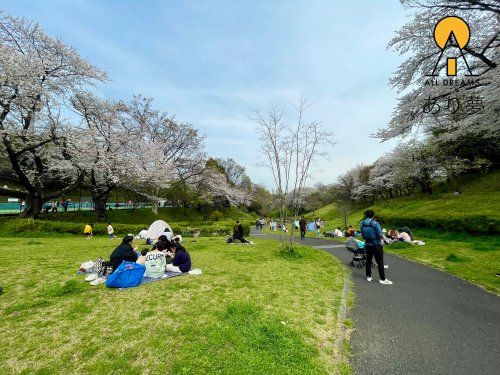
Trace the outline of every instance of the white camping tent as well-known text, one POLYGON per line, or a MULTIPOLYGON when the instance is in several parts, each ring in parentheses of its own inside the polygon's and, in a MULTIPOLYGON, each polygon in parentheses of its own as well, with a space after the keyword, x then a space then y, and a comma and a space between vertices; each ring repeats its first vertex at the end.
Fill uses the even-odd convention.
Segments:
POLYGON ((148 232, 147 236, 152 240, 157 240, 159 236, 163 234, 168 227, 169 232, 173 232, 170 226, 165 221, 161 220, 157 220, 151 224, 148 229, 148 232))

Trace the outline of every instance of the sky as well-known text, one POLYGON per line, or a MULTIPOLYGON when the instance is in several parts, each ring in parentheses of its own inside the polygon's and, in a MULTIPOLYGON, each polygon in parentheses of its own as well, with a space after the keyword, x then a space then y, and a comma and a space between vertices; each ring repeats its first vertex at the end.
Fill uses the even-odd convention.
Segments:
POLYGON ((210 1, 134 0, 2 0, 0 10, 17 17, 24 17, 39 23, 46 33, 76 48, 82 56, 108 73, 111 81, 97 86, 97 91, 104 96, 126 101, 136 94, 154 98, 157 108, 168 112, 180 121, 193 123, 206 137, 204 142, 206 151, 210 156, 234 159, 245 167, 252 180, 272 188, 271 172, 258 165, 262 160, 256 126, 250 117, 255 109, 266 110, 272 102, 286 107, 290 122, 293 118, 293 108, 303 95, 311 104, 305 119, 321 122, 325 128, 334 134, 335 144, 327 148, 328 159, 318 160, 311 173, 310 184, 334 182, 339 175, 360 163, 371 163, 395 146, 395 141, 381 143, 369 135, 386 126, 396 103, 397 92, 387 84, 403 57, 385 47, 396 31, 405 23, 407 15, 398 0, 326 0, 322 1, 274 0, 216 0, 210 1))

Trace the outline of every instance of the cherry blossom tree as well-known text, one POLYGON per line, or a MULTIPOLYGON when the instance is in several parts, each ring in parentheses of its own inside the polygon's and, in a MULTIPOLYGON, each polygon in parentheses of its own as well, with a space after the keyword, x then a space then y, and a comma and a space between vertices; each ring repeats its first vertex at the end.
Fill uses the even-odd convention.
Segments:
POLYGON ((500 77, 498 66, 500 55, 500 8, 498 1, 488 0, 481 1, 469 0, 401 0, 402 4, 413 14, 413 18, 399 30, 388 45, 407 58, 399 67, 390 82, 400 95, 399 102, 387 127, 378 131, 375 136, 383 140, 411 135, 418 131, 432 137, 443 146, 456 145, 473 142, 477 155, 467 155, 468 159, 476 157, 499 157, 494 145, 500 141, 500 105, 498 99, 500 92, 500 77), (469 24, 471 34, 469 43, 459 51, 456 39, 451 39, 447 46, 457 53, 462 52, 474 77, 465 69, 461 69, 453 80, 444 76, 445 59, 436 65, 441 50, 436 44, 433 37, 434 27, 444 16, 459 16, 469 24), (438 77, 428 77, 433 71, 440 72, 438 77), (440 84, 443 78, 454 84, 440 84), (437 84, 426 84, 436 79, 437 84), (477 147, 491 144, 491 147, 477 147), (483 153, 492 150, 488 155, 483 153))
POLYGON ((77 159, 86 174, 83 184, 88 188, 93 200, 95 212, 99 221, 106 221, 106 203, 111 192, 119 185, 125 186, 131 173, 131 166, 137 165, 135 161, 131 160, 132 151, 140 141, 140 134, 137 128, 125 121, 121 115, 126 109, 124 103, 100 98, 89 92, 79 92, 71 98, 72 107, 81 118, 80 128, 81 148, 77 159))
POLYGON ((20 187, 19 189, 1 188, 0 193, 25 199, 27 204, 21 216, 38 216, 44 202, 58 197, 71 190, 83 180, 84 172, 73 164, 71 149, 77 145, 78 139, 71 137, 71 127, 68 122, 61 114, 61 100, 87 85, 106 80, 107 75, 80 57, 76 51, 59 40, 47 36, 38 25, 21 18, 16 18, 0 13, 0 138, 9 161, 12 173, 20 187), (56 189, 49 193, 49 189, 54 181, 58 182, 56 189))

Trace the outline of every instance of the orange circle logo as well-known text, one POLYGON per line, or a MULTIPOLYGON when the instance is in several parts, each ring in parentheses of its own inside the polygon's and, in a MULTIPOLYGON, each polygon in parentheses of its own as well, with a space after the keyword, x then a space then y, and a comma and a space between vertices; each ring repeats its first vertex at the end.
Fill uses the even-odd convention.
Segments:
POLYGON ((447 43, 453 35, 460 49, 462 49, 468 44, 470 37, 470 30, 468 25, 462 18, 455 16, 450 16, 442 19, 437 23, 434 32, 434 39, 436 43, 442 50, 445 49, 447 43))

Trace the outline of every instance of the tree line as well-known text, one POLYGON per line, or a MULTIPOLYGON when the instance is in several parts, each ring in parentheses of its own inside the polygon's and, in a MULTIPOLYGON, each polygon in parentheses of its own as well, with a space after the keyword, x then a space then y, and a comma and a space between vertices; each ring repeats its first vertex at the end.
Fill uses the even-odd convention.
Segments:
POLYGON ((254 187, 243 168, 231 159, 211 159, 204 153, 203 136, 192 124, 180 121, 155 107, 154 99, 137 95, 126 101, 100 97, 95 93, 97 84, 108 82, 107 73, 82 58, 74 48, 46 34, 39 25, 23 18, 16 18, 0 12, 0 178, 4 183, 0 190, 0 195, 19 198, 26 202, 21 217, 36 217, 41 213, 44 203, 61 197, 78 187, 84 187, 90 192, 98 219, 105 220, 106 204, 112 191, 118 188, 126 188, 153 202, 155 210, 160 198, 169 197, 173 204, 201 208, 208 205, 221 208, 231 205, 251 205, 254 187))

